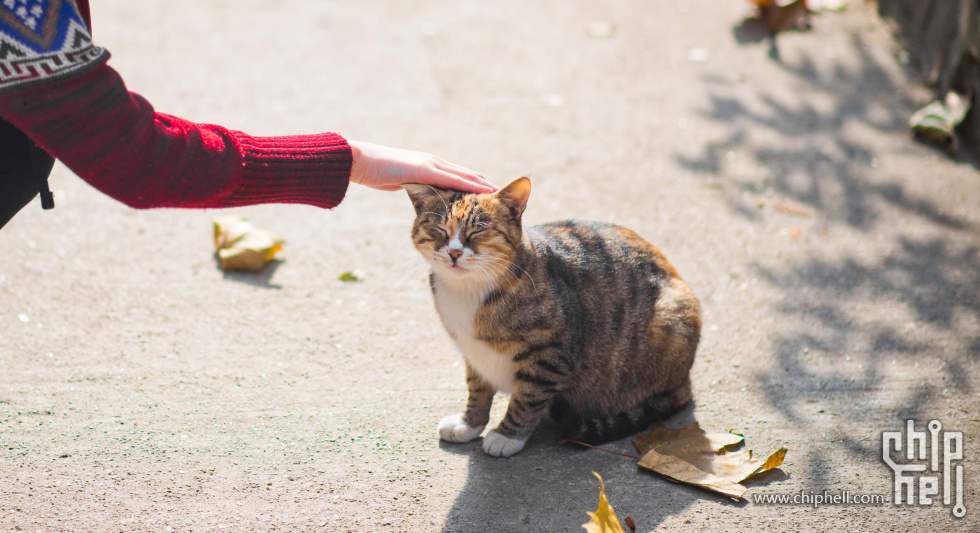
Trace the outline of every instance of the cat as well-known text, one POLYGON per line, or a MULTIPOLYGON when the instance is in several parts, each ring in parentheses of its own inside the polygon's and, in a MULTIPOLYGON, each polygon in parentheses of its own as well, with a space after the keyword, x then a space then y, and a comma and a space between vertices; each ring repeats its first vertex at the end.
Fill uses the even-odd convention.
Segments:
POLYGON ((555 420, 568 438, 591 444, 620 439, 642 430, 692 401, 690 372, 700 335, 701 323, 699 302, 660 251, 628 229, 616 225, 589 221, 562 221, 523 229, 521 219, 530 195, 531 181, 523 176, 492 194, 469 194, 422 185, 405 185, 417 215, 412 230, 413 244, 431 267, 430 285, 441 322, 464 356, 469 397, 464 413, 445 417, 437 427, 441 439, 462 444, 478 437, 488 423, 495 392, 511 394, 504 419, 484 437, 482 447, 490 456, 509 457, 521 451, 531 434, 546 420, 555 420))

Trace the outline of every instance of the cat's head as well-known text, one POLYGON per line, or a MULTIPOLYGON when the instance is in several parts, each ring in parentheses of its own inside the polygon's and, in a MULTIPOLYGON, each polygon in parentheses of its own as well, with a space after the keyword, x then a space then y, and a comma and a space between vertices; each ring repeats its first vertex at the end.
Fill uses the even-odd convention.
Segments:
POLYGON ((413 228, 412 238, 416 248, 441 278, 451 282, 482 284, 490 284, 508 271, 522 239, 521 218, 530 194, 531 182, 526 176, 512 182, 497 192, 489 194, 470 194, 417 184, 404 185, 414 206, 417 215, 413 228))

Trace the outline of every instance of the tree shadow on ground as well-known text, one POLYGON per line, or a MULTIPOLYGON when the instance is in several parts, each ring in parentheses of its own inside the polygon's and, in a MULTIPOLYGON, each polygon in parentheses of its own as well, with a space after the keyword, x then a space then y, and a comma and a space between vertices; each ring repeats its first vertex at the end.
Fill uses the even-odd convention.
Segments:
POLYGON ((857 35, 852 35, 851 44, 862 65, 854 70, 837 65, 830 74, 821 74, 814 59, 805 54, 794 64, 780 63, 782 69, 806 84, 795 103, 789 103, 763 88, 757 96, 762 105, 750 106, 732 95, 724 81, 709 76, 706 81, 712 92, 710 107, 701 111, 702 115, 725 126, 728 136, 706 144, 699 154, 674 156, 680 164, 698 174, 718 174, 725 166, 730 152, 738 151, 741 157, 747 155, 769 170, 763 178, 731 176, 723 183, 730 206, 746 218, 755 219, 757 210, 748 199, 769 189, 817 209, 832 220, 842 220, 854 227, 870 231, 878 220, 881 211, 891 208, 955 229, 965 229, 966 222, 940 211, 933 202, 910 194, 901 187, 879 177, 873 179, 877 165, 876 150, 865 136, 853 133, 850 127, 856 124, 880 133, 905 132, 907 118, 918 105, 906 89, 893 81, 887 71, 868 51, 857 35), (769 145, 751 138, 760 134, 799 141, 769 145), (808 98, 812 94, 832 98, 832 109, 820 109, 808 98))
MULTIPOLYGON (((667 517, 676 514, 699 499, 711 499, 725 505, 740 507, 746 505, 685 485, 672 483, 636 466, 636 459, 615 455, 570 444, 558 445, 559 437, 554 427, 546 427, 532 438, 522 452, 508 460, 483 455, 480 439, 463 445, 440 442, 440 447, 448 453, 466 455, 469 459, 466 481, 446 519, 444 532, 576 531, 590 519, 585 512, 596 510, 600 485, 591 472, 598 472, 605 482, 606 494, 621 521, 627 514, 634 518, 640 531, 651 531, 667 517)), ((670 427, 683 427, 695 420, 693 403, 664 423, 670 427)), ((605 449, 633 455, 637 452, 630 439, 604 444, 605 449)), ((771 478, 757 480, 761 484, 771 483, 771 478)))
POLYGON ((806 401, 816 401, 833 391, 841 412, 860 420, 880 409, 880 399, 874 392, 888 388, 896 373, 889 368, 898 362, 908 365, 933 356, 942 357, 942 363, 909 376, 901 410, 893 414, 899 419, 919 418, 927 405, 941 391, 960 393, 966 401, 975 396, 980 333, 974 329, 980 317, 980 245, 937 238, 916 239, 899 235, 897 250, 873 261, 848 257, 835 261, 811 258, 782 269, 756 268, 761 278, 793 297, 776 306, 776 311, 796 327, 779 335, 775 343, 778 368, 758 377, 770 401, 781 408, 790 420, 803 421, 804 417, 794 409, 806 401), (905 315, 909 321, 897 326, 894 314, 905 315))
MULTIPOLYGON (((827 74, 805 53, 794 63, 780 66, 803 83, 799 98, 791 105, 762 88, 752 104, 734 97, 723 86, 712 90, 711 105, 701 112, 726 132, 694 156, 677 154, 677 162, 722 190, 730 210, 752 224, 763 226, 770 220, 757 206, 766 195, 789 199, 812 210, 820 223, 859 239, 816 242, 809 253, 765 265, 754 263, 751 268, 765 284, 783 294, 772 307, 778 323, 773 344, 776 365, 755 377, 765 398, 796 427, 832 427, 828 436, 855 459, 880 464, 880 430, 903 428, 904 420, 935 416, 941 398, 963 412, 979 408, 976 391, 980 353, 980 240, 976 226, 952 213, 938 202, 909 192, 901 177, 876 170, 881 150, 873 137, 905 132, 907 118, 917 106, 906 88, 910 83, 896 82, 855 34, 850 41, 860 66, 851 70, 838 65, 827 74), (739 175, 727 165, 732 153, 748 157, 764 169, 764 176, 739 175), (873 241, 886 252, 871 258, 860 245, 861 240, 873 241), (939 359, 927 369, 915 367, 939 359), (781 140, 766 144, 760 138, 781 140), (811 100, 824 102, 819 109, 811 100)), ((806 451, 806 476, 817 489, 834 484, 834 475, 818 465, 826 462, 825 452, 816 447, 806 451)), ((926 152, 909 140, 909 149, 926 152)))

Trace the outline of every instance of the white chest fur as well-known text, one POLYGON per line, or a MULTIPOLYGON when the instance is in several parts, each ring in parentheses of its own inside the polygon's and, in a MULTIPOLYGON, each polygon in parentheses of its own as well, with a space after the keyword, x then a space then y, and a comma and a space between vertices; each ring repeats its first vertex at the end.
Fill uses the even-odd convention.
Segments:
POLYGON ((474 338, 474 324, 476 313, 484 298, 483 291, 467 291, 440 283, 437 281, 434 293, 437 310, 446 329, 454 335, 456 343, 465 359, 481 377, 492 385, 499 392, 507 393, 511 391, 516 370, 511 354, 500 353, 494 350, 487 344, 474 338))

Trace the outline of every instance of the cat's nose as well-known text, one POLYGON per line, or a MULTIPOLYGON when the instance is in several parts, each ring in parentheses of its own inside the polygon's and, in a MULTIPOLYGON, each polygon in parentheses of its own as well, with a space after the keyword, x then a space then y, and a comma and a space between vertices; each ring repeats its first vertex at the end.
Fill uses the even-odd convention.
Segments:
POLYGON ((454 250, 449 250, 448 253, 454 265, 455 265, 457 261, 462 254, 464 252, 460 251, 454 250))

